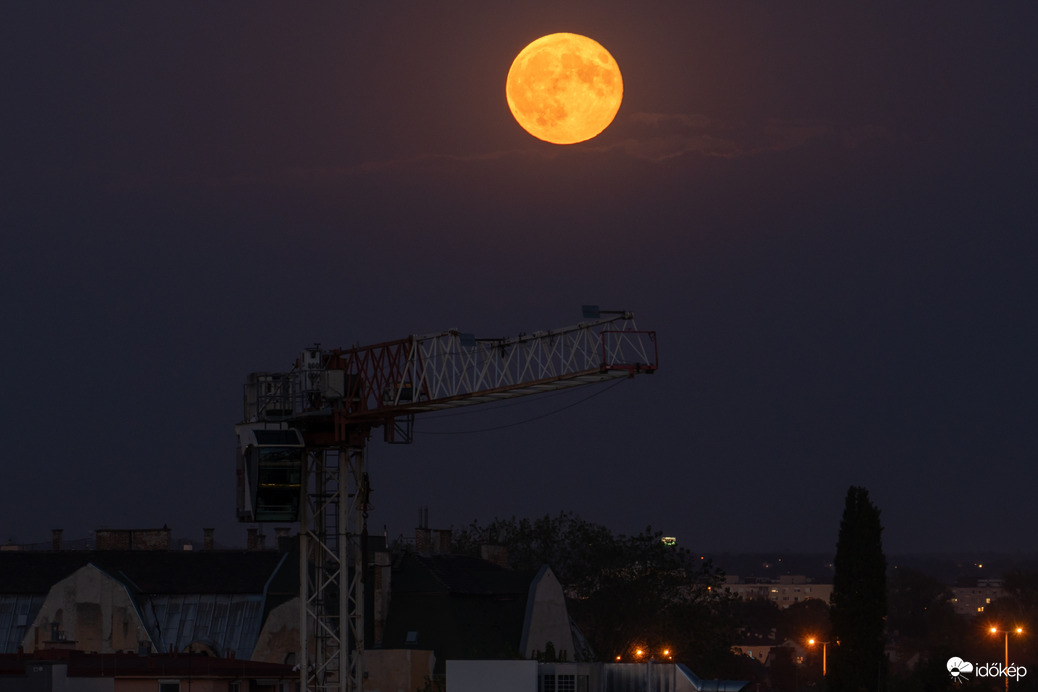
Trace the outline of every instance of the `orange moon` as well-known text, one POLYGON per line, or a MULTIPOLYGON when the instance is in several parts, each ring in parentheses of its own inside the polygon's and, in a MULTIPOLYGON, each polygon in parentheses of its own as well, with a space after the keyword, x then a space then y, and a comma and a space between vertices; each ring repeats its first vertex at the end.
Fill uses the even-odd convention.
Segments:
POLYGON ((593 39, 572 33, 556 33, 539 38, 525 47, 513 61, 506 80, 506 98, 510 109, 519 125, 536 138, 556 144, 572 144, 588 140, 600 134, 613 120, 621 104, 623 92, 622 78, 617 62, 606 49, 593 39))

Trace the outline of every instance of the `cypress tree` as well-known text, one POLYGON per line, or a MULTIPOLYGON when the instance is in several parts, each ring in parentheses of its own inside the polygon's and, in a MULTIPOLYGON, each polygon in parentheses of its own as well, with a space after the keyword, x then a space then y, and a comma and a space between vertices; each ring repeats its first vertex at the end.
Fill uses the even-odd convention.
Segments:
POLYGON ((880 511, 870 502, 867 489, 852 486, 848 491, 835 554, 833 589, 831 601, 832 641, 830 645, 830 659, 828 689, 837 692, 877 692, 884 689, 887 664, 884 650, 887 601, 886 588, 886 560, 882 549, 880 511))

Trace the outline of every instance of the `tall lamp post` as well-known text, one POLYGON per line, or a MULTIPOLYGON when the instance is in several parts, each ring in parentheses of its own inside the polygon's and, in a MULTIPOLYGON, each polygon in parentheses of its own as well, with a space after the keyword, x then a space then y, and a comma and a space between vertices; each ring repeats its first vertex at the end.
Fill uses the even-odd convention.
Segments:
POLYGON ((1017 627, 1010 630, 1001 630, 996 626, 992 626, 989 630, 991 634, 996 634, 1000 633, 1004 634, 1005 668, 1005 689, 1008 690, 1009 686, 1009 678, 1008 671, 1009 665, 1008 642, 1008 637, 1011 632, 1019 635, 1023 633, 1022 627, 1017 627))
POLYGON ((823 645, 823 650, 822 669, 823 677, 825 677, 827 673, 827 645, 831 642, 825 641, 820 641, 814 638, 810 638, 808 641, 809 645, 813 646, 819 643, 823 645))

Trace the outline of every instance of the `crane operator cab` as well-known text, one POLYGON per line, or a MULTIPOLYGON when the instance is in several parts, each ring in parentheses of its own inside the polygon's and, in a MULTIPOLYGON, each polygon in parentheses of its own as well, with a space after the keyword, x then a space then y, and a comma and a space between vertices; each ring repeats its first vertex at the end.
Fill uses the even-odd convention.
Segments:
POLYGON ((237 459, 237 511, 241 522, 297 522, 299 518, 305 458, 305 444, 300 433, 286 424, 261 423, 237 425, 236 430, 239 443, 237 459))

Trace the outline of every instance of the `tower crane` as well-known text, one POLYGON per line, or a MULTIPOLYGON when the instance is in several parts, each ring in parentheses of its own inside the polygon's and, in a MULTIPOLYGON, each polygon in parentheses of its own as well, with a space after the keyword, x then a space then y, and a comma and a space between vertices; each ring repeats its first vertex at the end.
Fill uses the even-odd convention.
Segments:
POLYGON ((638 330, 629 311, 600 311, 597 306, 584 306, 584 321, 574 326, 505 338, 479 338, 454 329, 426 336, 411 336, 370 346, 325 350, 316 345, 306 349, 288 372, 251 372, 244 385, 244 418, 235 428, 238 439, 238 517, 245 522, 299 522, 300 578, 300 689, 309 692, 361 692, 363 683, 365 537, 370 492, 365 451, 373 429, 381 426, 386 443, 411 443, 415 414, 481 404, 655 372, 657 368, 656 332, 638 330))

